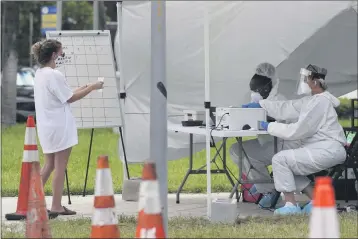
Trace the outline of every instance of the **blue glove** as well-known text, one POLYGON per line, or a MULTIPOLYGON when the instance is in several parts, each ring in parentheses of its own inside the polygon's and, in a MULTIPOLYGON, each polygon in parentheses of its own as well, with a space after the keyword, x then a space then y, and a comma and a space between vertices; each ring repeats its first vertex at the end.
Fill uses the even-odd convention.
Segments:
POLYGON ((262 108, 260 104, 259 103, 255 103, 254 102, 250 103, 242 105, 242 108, 262 108))
POLYGON ((260 121, 260 124, 261 128, 265 130, 266 131, 267 131, 269 123, 265 121, 260 121))

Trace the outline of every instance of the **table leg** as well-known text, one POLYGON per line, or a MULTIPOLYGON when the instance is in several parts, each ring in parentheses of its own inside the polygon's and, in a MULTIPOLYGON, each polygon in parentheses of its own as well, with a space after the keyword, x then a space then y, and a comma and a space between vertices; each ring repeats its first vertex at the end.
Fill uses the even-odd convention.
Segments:
MULTIPOLYGON (((211 163, 215 162, 216 159, 219 155, 220 157, 220 152, 222 149, 224 145, 222 143, 221 146, 217 149, 215 154, 212 160, 211 159, 211 163)), ((199 168, 194 170, 194 171, 198 171, 201 170, 206 167, 206 164, 204 165, 199 168)), ((214 171, 213 173, 215 173, 214 171)))
MULTIPOLYGON (((223 168, 225 171, 225 175, 226 173, 227 177, 229 180, 232 186, 235 187, 235 184, 230 175, 227 169, 226 160, 227 159, 226 156, 226 148, 227 138, 223 138, 223 144, 222 142, 223 148, 223 168)), ((238 191, 236 190, 235 189, 236 193, 236 197, 237 201, 239 199, 238 195, 238 191)))
POLYGON ((241 180, 243 160, 242 143, 242 137, 236 137, 237 143, 238 141, 239 149, 239 165, 239 169, 238 180, 235 185, 230 194, 229 198, 231 199, 236 191, 237 198, 238 200, 238 188, 241 180))
POLYGON ((192 171, 193 165, 193 134, 190 134, 189 137, 189 169, 188 169, 186 174, 181 184, 180 185, 176 194, 176 203, 179 204, 180 202, 179 196, 185 183, 189 176, 191 171, 192 171))

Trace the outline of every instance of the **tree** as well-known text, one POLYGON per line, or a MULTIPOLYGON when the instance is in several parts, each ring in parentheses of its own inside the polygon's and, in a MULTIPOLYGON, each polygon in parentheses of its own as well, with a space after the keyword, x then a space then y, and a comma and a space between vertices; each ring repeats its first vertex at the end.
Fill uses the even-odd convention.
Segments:
POLYGON ((92 7, 90 3, 86 1, 64 1, 63 4, 63 18, 62 16, 63 24, 66 19, 71 18, 76 21, 76 24, 72 25, 71 30, 91 30, 92 28, 93 16, 93 11, 92 7))
POLYGON ((17 2, 7 1, 9 2, 1 2, 2 6, 1 8, 2 12, 1 13, 3 17, 1 26, 2 36, 2 46, 1 77, 2 84, 1 85, 1 107, 2 113, 1 118, 2 124, 6 126, 16 124, 16 83, 17 73, 18 57, 16 48, 17 46, 17 38, 19 22, 19 10, 17 2))
MULTIPOLYGON (((17 47, 19 56, 19 64, 25 66, 29 65, 29 51, 31 46, 29 44, 29 21, 28 21, 30 12, 34 13, 33 14, 33 34, 32 43, 35 43, 45 37, 41 35, 41 7, 46 6, 52 6, 57 4, 53 1, 42 2, 32 1, 22 1, 16 3, 19 9, 20 19, 19 26, 18 43, 17 47)), ((76 24, 71 25, 72 30, 92 30, 92 19, 93 11, 91 3, 86 1, 63 1, 62 18, 63 25, 67 19, 71 18, 76 21, 76 24)))

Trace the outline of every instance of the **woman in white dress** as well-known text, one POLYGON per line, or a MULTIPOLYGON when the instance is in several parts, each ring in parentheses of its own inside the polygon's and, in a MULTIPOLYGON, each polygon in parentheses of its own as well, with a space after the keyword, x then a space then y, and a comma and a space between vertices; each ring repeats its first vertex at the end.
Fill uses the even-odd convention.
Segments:
POLYGON ((78 88, 73 91, 69 86, 65 77, 61 72, 55 69, 56 66, 55 61, 58 57, 63 56, 62 45, 59 41, 51 39, 33 44, 32 51, 34 57, 40 66, 37 70, 35 76, 34 92, 36 115, 37 130, 40 144, 45 157, 45 163, 41 171, 43 185, 45 185, 52 171, 54 171, 52 186, 53 194, 52 205, 50 213, 62 215, 73 215, 77 213, 68 209, 61 204, 64 185, 65 171, 70 155, 72 147, 78 144, 78 139, 76 121, 70 109, 70 103, 80 100, 94 90, 103 89, 103 82, 98 81, 78 88))

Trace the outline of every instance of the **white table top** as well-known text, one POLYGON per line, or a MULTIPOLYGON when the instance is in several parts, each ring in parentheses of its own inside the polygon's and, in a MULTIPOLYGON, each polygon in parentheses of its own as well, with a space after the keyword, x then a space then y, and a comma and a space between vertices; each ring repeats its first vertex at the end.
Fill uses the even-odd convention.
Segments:
MULTIPOLYGON (((252 136, 253 137, 259 135, 267 135, 268 133, 267 131, 261 130, 249 130, 231 131, 226 129, 222 130, 215 130, 217 129, 213 130, 212 131, 211 135, 214 137, 228 138, 231 137, 248 137, 252 136)), ((180 124, 170 124, 172 125, 168 125, 168 130, 171 131, 180 132, 190 134, 202 135, 206 135, 206 130, 205 126, 201 126, 185 127, 180 124)))

